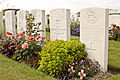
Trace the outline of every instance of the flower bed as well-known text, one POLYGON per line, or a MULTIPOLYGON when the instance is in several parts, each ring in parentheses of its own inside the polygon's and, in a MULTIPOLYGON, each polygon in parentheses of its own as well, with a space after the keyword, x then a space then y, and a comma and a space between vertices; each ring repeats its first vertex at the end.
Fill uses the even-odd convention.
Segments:
POLYGON ((27 24, 26 26, 27 30, 22 32, 20 32, 14 36, 10 32, 6 32, 7 36, 8 37, 5 37, 1 38, 0 43, 0 51, 3 55, 4 54, 10 58, 21 63, 21 62, 26 64, 33 68, 38 69, 48 75, 58 78, 62 80, 67 80, 76 78, 80 78, 82 80, 86 80, 87 78, 97 74, 97 71, 98 73, 100 69, 99 68, 100 66, 98 62, 97 61, 93 61, 87 58, 87 54, 85 50, 85 45, 80 42, 74 41, 66 41, 60 40, 50 41, 50 39, 47 40, 39 34, 41 30, 38 29, 38 26, 42 24, 40 22, 36 24, 33 23, 34 19, 35 18, 31 15, 29 15, 29 16, 27 19, 27 24))
POLYGON ((109 26, 109 39, 111 40, 120 41, 120 27, 115 24, 112 24, 110 28, 109 26))

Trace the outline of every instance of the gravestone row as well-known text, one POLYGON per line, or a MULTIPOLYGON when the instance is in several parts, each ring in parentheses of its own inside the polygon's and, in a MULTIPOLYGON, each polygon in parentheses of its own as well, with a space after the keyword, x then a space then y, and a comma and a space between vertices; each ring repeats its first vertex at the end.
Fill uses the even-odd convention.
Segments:
MULTIPOLYGON (((109 17, 109 11, 108 9, 98 8, 89 8, 82 10, 80 13, 80 41, 85 44, 85 48, 88 54, 88 58, 95 60, 99 62, 101 66, 101 70, 105 72, 107 71, 108 57, 108 35, 109 17)), ((65 40, 69 41, 70 39, 70 10, 68 9, 55 9, 50 11, 50 38, 52 41, 57 39, 61 40, 65 40)), ((6 31, 12 32, 15 36, 15 12, 13 11, 6 11, 5 14, 5 19, 6 31)), ((41 22, 42 23, 39 27, 40 29, 45 31, 46 22, 45 19, 45 11, 43 10, 39 10, 35 9, 37 10, 33 10, 29 12, 32 13, 35 18, 35 23, 41 22)), ((25 16, 29 14, 28 13, 27 11, 21 11, 17 12, 17 18, 18 32, 26 30, 25 27, 26 23, 25 22, 25 16)), ((44 32, 40 34, 43 36, 45 36, 45 32, 44 32)))
MULTIPOLYGON (((100 67, 102 71, 106 72, 107 71, 108 57, 108 35, 109 19, 109 11, 108 9, 98 8, 87 8, 89 9, 85 9, 80 12, 80 41, 85 44, 85 50, 86 50, 88 54, 88 58, 90 58, 90 59, 98 61, 100 63, 101 67, 100 67)), ((66 9, 55 9, 50 12, 50 32, 51 30, 50 35, 51 40, 57 40, 55 39, 64 40, 68 40, 69 42, 70 38, 70 11, 66 9)))
MULTIPOLYGON (((15 22, 16 24, 15 11, 11 10, 8 11, 5 11, 5 20, 6 32, 10 32, 13 33, 14 37, 16 35, 15 22)), ((39 29, 44 31, 44 32, 40 32, 40 35, 44 37, 45 37, 45 33, 46 33, 45 30, 45 24, 46 26, 45 21, 45 11, 44 10, 40 10, 36 9, 31 11, 30 12, 34 17, 35 18, 34 23, 36 24, 41 22, 41 25, 37 27, 39 28, 39 29)), ((26 26, 27 28, 26 23, 26 16, 28 16, 29 15, 29 11, 21 10, 19 11, 17 11, 17 33, 24 31, 26 31, 26 26)))

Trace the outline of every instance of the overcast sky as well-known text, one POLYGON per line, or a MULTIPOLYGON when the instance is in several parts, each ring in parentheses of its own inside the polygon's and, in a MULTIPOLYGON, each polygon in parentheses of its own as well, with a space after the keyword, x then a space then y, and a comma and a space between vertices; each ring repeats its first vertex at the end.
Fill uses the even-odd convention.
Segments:
POLYGON ((120 9, 120 0, 7 0, 3 1, 5 0, 1 0, 0 1, 2 1, 2 6, 0 6, 0 8, 7 8, 5 7, 10 8, 17 8, 27 10, 38 9, 42 9, 47 11, 45 12, 49 13, 50 10, 57 8, 66 8, 71 10, 71 13, 76 13, 82 9, 84 8, 91 7, 98 7, 107 8, 111 8, 116 9, 114 8, 120 9))

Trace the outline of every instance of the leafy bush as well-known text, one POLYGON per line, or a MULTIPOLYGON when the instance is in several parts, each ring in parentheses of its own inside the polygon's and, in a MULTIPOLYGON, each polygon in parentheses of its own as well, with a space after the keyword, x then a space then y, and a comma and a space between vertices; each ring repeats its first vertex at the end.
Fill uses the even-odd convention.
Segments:
POLYGON ((30 14, 27 18, 26 26, 27 30, 22 32, 20 32, 17 34, 15 35, 17 36, 13 36, 12 33, 8 32, 6 32, 7 34, 7 38, 2 38, 4 39, 0 40, 0 50, 2 54, 4 54, 13 59, 20 62, 24 62, 32 67, 33 67, 37 68, 39 64, 38 63, 38 62, 40 58, 39 54, 37 53, 40 52, 41 52, 43 46, 47 41, 44 37, 40 36, 40 32, 43 31, 39 29, 39 27, 41 23, 42 22, 35 23, 37 24, 33 23, 34 19, 34 17, 30 14))
POLYGON ((115 24, 112 24, 109 30, 109 39, 111 40, 120 41, 120 27, 115 24))
POLYGON ((14 53, 13 59, 15 59, 17 61, 21 62, 25 62, 26 64, 30 64, 31 67, 33 67, 37 68, 38 65, 37 65, 40 58, 38 52, 41 52, 43 46, 46 42, 47 40, 41 36, 40 37, 40 32, 43 30, 39 30, 39 25, 40 27, 41 22, 36 23, 38 24, 33 23, 34 19, 34 17, 30 14, 27 19, 27 26, 26 24, 27 28, 27 29, 26 33, 25 31, 21 32, 16 35, 17 39, 15 39, 16 45, 17 45, 16 48, 15 55, 14 53))
POLYGON ((39 69, 46 73, 47 74, 49 74, 53 76, 57 76, 63 74, 63 71, 61 71, 65 68, 68 68, 69 64, 72 64, 75 60, 79 60, 85 58, 87 55, 86 51, 84 51, 84 49, 85 45, 79 42, 73 41, 68 41, 58 40, 54 40, 56 41, 51 41, 46 44, 46 47, 43 47, 41 52, 39 52, 41 59, 39 63, 40 63, 40 65, 38 69, 39 69))
POLYGON ((3 36, 0 40, 0 50, 1 54, 3 54, 9 57, 10 58, 12 58, 15 51, 16 46, 14 42, 13 42, 11 38, 3 38, 3 36))

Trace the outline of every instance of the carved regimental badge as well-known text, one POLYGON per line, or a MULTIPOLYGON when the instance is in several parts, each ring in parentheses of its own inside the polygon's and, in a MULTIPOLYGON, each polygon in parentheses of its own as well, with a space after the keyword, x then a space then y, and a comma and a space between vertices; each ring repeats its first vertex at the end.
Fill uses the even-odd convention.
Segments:
POLYGON ((98 19, 98 17, 95 10, 91 9, 89 9, 87 13, 88 17, 88 23, 93 24, 95 24, 98 19))

